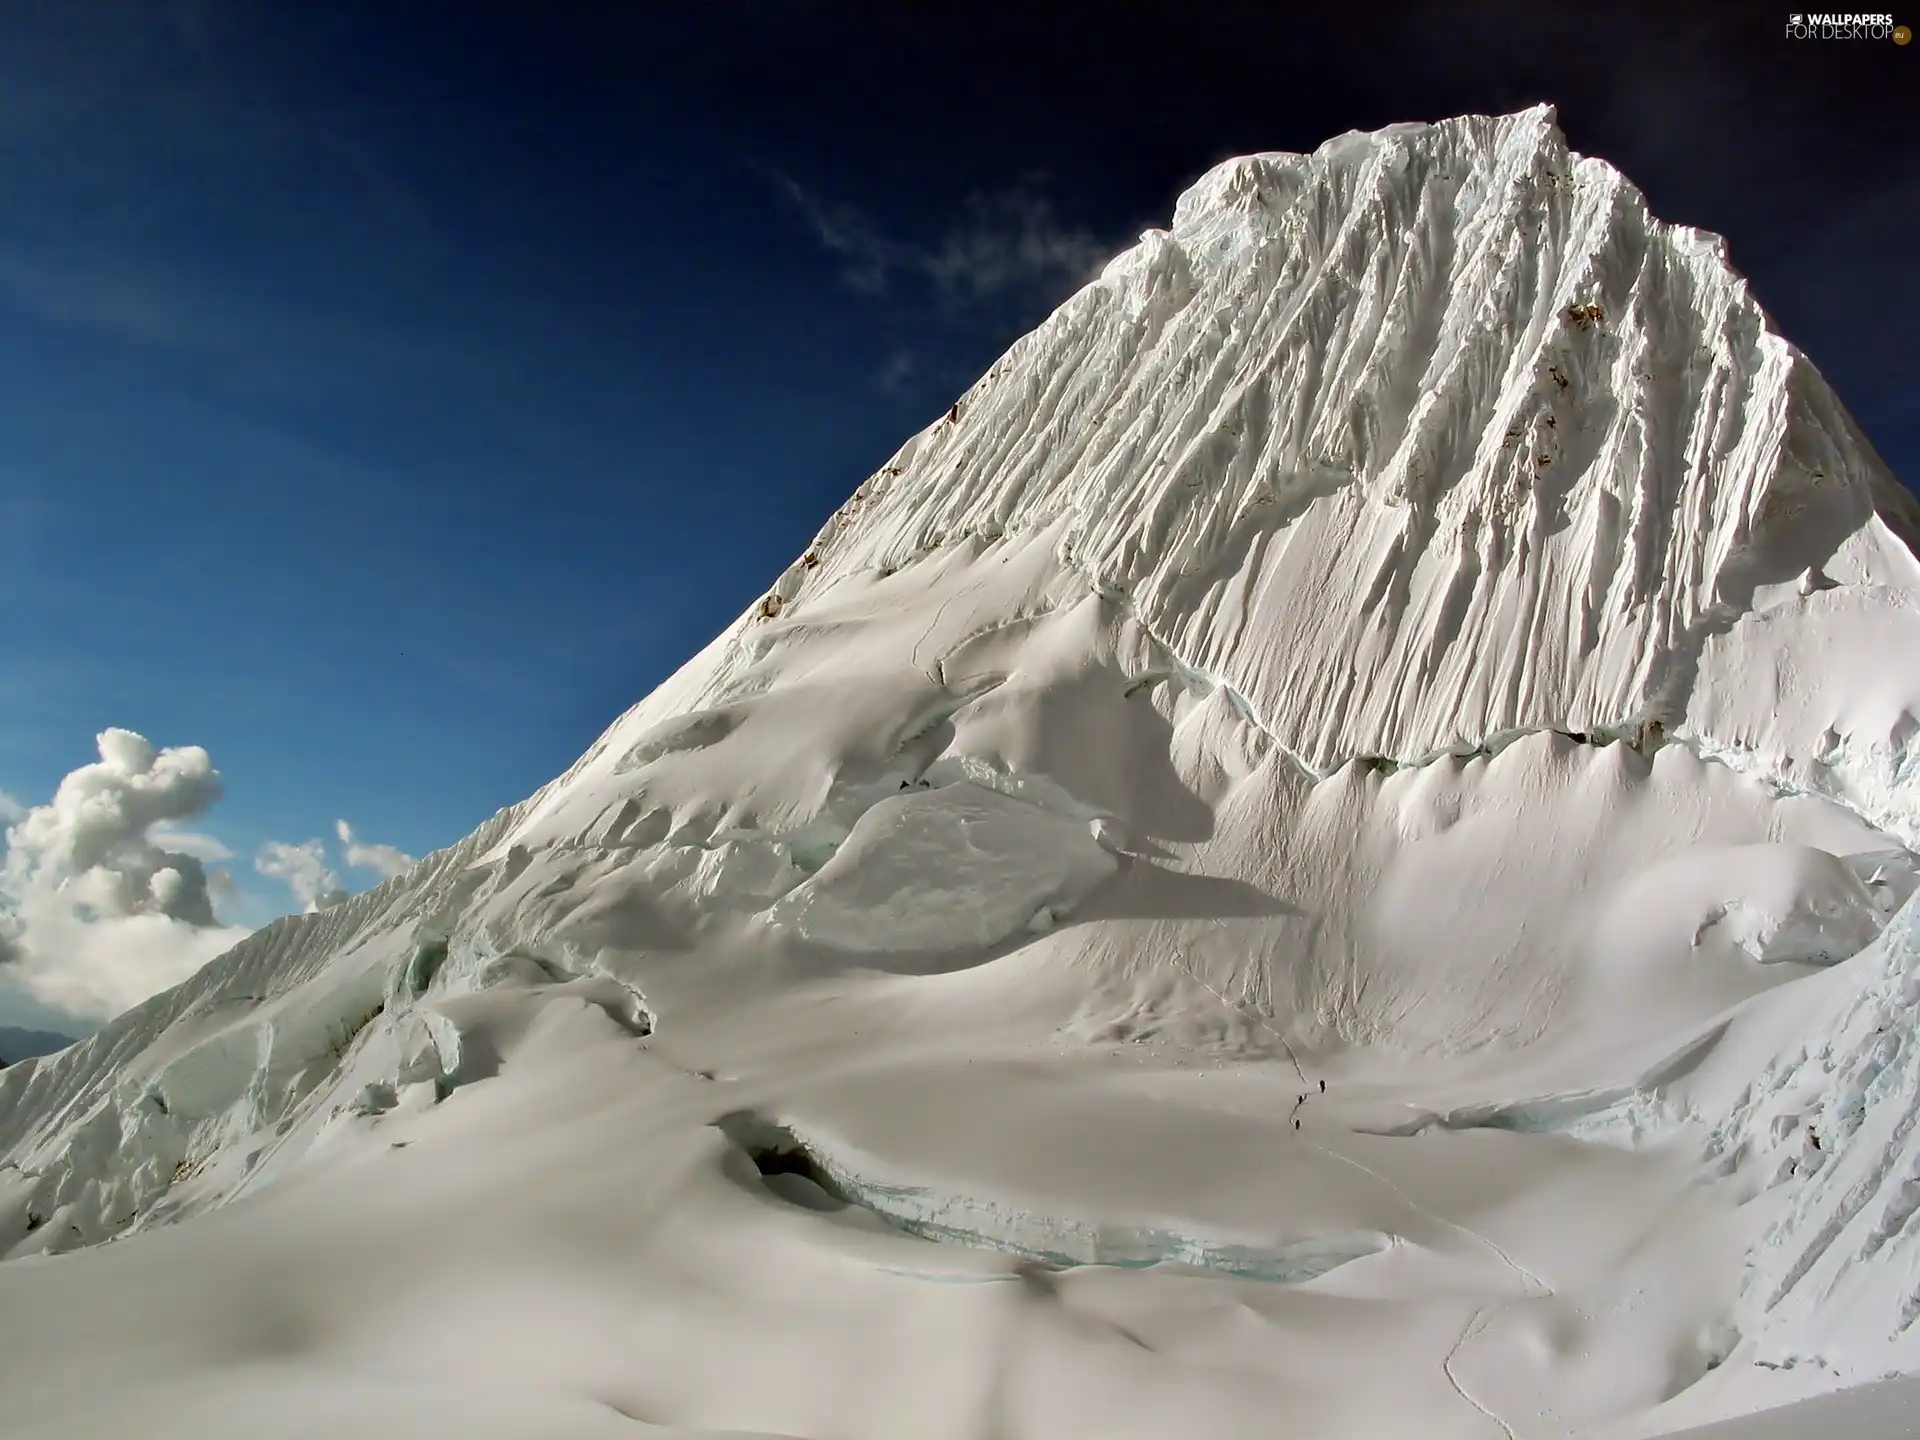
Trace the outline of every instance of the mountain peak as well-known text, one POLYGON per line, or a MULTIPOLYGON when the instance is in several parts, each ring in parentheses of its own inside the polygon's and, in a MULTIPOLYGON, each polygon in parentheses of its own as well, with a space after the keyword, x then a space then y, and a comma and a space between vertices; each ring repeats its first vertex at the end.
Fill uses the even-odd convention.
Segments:
POLYGON ((1660 222, 1613 167, 1567 151, 1551 106, 1338 136, 1310 155, 1256 154, 1215 165, 1181 196, 1170 230, 1148 232, 869 479, 776 589, 780 606, 801 606, 851 573, 897 565, 966 536, 1055 535, 1060 553, 1209 673, 1229 677, 1278 735, 1322 767, 1360 753, 1407 758, 1526 727, 1600 728, 1684 722, 1702 645, 1760 593, 1814 574, 1841 584, 1908 583, 1907 502, 1809 363, 1776 333, 1714 236, 1660 222))

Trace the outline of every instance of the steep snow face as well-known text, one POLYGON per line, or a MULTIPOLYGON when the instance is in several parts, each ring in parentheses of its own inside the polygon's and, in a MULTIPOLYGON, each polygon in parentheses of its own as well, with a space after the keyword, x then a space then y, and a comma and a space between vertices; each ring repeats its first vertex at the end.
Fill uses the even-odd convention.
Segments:
MULTIPOLYGON (((1219 166, 1182 197, 1170 232, 1149 232, 866 483, 774 594, 803 604, 864 567, 901 564, 932 544, 1058 527, 1057 550, 1195 668, 1230 683, 1265 727, 1323 772, 1354 756, 1417 757, 1518 729, 1619 730, 1650 720, 1756 750, 1767 764, 1878 744, 1905 756, 1908 691, 1843 715, 1823 688, 1778 676, 1793 709, 1767 734, 1758 710, 1781 699, 1768 684, 1726 684, 1760 642, 1719 647, 1717 685, 1699 679, 1707 646, 1756 611, 1772 630, 1849 603, 1812 592, 1914 584, 1909 505, 1812 368, 1772 329, 1715 237, 1659 223, 1618 171, 1567 151, 1548 110, 1345 137, 1310 156, 1260 155, 1219 166)), ((1879 602, 1872 624, 1908 625, 1904 606, 1879 602)))
POLYGON ((1742 757, 1767 778, 1833 792, 1910 839, 1920 827, 1900 796, 1920 701, 1910 673, 1839 687, 1805 683, 1769 637, 1820 626, 1862 665, 1910 635, 1916 511, 1810 364, 1771 328, 1716 236, 1661 223, 1613 167, 1568 151, 1548 109, 1345 136, 1310 155, 1257 155, 1217 166, 1182 196, 1171 231, 1149 231, 870 478, 738 627, 797 612, 862 572, 889 572, 956 541, 1044 536, 1060 560, 1121 604, 1191 668, 1230 687, 1250 718, 1323 774, 1355 756, 1409 761, 1535 728, 1620 735, 1651 723, 1742 757), (1843 638, 1866 628, 1881 641, 1863 650, 1843 638))
POLYGON ((371 895, 269 929, 77 1046, 0 1072, 0 1255, 0 1309, 35 1317, 0 1354, 0 1433, 200 1433, 234 1422, 223 1388, 241 1368, 252 1430, 383 1424, 476 1434, 684 1432, 1268 1436, 1278 1412, 1325 1436, 1645 1434, 1908 1363, 1915 1067, 1906 1053, 1920 828, 1914 512, 1813 370, 1768 325, 1715 238, 1658 223, 1616 171, 1567 152, 1547 110, 1391 129, 1224 164, 860 488, 767 594, 547 788, 371 895))

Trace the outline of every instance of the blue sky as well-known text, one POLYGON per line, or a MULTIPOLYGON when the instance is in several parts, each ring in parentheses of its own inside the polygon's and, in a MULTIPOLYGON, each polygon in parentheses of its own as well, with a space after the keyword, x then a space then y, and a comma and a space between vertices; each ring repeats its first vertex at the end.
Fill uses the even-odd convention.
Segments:
POLYGON ((1573 145, 1622 164, 1666 217, 1723 231, 1763 301, 1827 373, 1898 473, 1920 475, 1920 350, 1885 317, 1910 286, 1920 208, 1911 162, 1917 54, 1785 43, 1772 12, 1618 6, 1541 17, 1536 6, 1416 7, 1362 23, 1279 6, 468 5, 6 2, 0 4, 0 695, 0 793, 40 806, 110 725, 211 754, 224 795, 195 825, 234 853, 226 918, 257 925, 292 900, 248 863, 263 843, 329 837, 335 820, 417 856, 450 842, 549 778, 751 600, 853 487, 1113 250, 1167 215, 1181 185, 1228 153, 1312 146, 1345 129, 1554 100, 1573 145))

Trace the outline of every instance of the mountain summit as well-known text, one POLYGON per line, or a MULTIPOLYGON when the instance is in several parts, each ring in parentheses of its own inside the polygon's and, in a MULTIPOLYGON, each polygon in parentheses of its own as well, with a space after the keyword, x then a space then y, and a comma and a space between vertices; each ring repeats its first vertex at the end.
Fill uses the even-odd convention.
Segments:
POLYGON ((1908 1292, 1920 1074, 1910 1011, 1920 1000, 1920 753, 1920 516, 1811 365, 1770 326, 1716 237, 1662 223, 1611 166, 1570 153, 1548 109, 1388 129, 1222 164, 864 483, 742 617, 542 791, 367 896, 271 926, 81 1044, 0 1074, 0 1253, 73 1257, 0 1267, 0 1312, 35 1317, 0 1357, 0 1433, 418 1433, 1262 1436, 1285 1414, 1314 1436, 1648 1434, 1920 1365, 1908 1292))

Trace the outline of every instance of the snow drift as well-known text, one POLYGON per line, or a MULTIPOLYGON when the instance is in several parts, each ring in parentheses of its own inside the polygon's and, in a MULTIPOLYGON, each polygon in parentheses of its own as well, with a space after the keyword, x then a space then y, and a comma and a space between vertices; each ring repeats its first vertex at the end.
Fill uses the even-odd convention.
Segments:
POLYGON ((1308 1436, 1653 1434, 1917 1367, 1920 1055, 1913 1052, 1920 610, 1914 509, 1809 363, 1772 329, 1714 237, 1660 223, 1616 170, 1568 152, 1547 109, 1342 136, 1313 153, 1229 161, 878 470, 747 612, 544 790, 367 896, 271 927, 74 1048, 0 1073, 3 1432, 337 1435, 376 1424, 438 1433, 1149 1436, 1308 1436))

